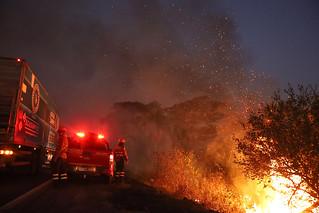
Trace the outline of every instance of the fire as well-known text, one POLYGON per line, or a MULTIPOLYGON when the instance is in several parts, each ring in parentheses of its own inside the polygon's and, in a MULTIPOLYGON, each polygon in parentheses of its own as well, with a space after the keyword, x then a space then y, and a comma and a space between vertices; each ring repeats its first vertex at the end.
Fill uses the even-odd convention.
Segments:
MULTIPOLYGON (((294 176, 290 177, 291 181, 287 178, 282 177, 278 175, 272 175, 268 181, 269 185, 265 187, 262 187, 264 191, 263 197, 259 203, 253 202, 252 196, 245 196, 244 208, 245 208, 247 213, 270 213, 274 212, 287 213, 297 213, 302 212, 313 204, 316 201, 310 195, 303 191, 301 186, 300 190, 294 191, 291 179, 295 183, 300 183, 302 179, 298 176, 294 176), (249 205, 250 202, 253 205, 249 205)), ((315 212, 319 212, 318 208, 312 211, 315 212)))
MULTIPOLYGON (((301 177, 295 175, 288 178, 282 176, 278 173, 272 173, 270 177, 266 178, 262 181, 252 180, 248 179, 243 175, 236 174, 236 178, 231 182, 227 181, 222 173, 215 172, 209 173, 198 166, 198 162, 193 154, 176 150, 171 153, 164 154, 159 157, 158 171, 158 175, 152 184, 178 197, 182 197, 193 200, 194 202, 199 203, 210 209, 222 212, 235 212, 258 213, 296 213, 303 212, 317 201, 304 191, 307 186, 302 183, 301 177), (298 191, 294 191, 295 185, 299 185, 298 191)), ((311 211, 319 213, 319 207, 311 211)), ((238 169, 238 173, 243 174, 242 170, 238 169)))
POLYGON ((206 208, 221 212, 229 213, 232 212, 245 212, 241 205, 240 195, 224 178, 223 174, 218 172, 210 173, 209 174, 199 166, 194 154, 178 150, 175 150, 170 153, 162 154, 159 158, 158 170, 158 175, 153 182, 153 186, 163 189, 169 193, 179 198, 186 198, 205 206, 206 208))
MULTIPOLYGON (((265 179, 259 183, 257 183, 258 187, 256 187, 255 192, 255 197, 248 195, 244 196, 244 207, 246 210, 246 212, 254 212, 269 213, 273 212, 288 213, 297 213, 305 211, 307 208, 311 207, 316 200, 312 197, 306 192, 307 186, 302 180, 300 176, 296 175, 292 175, 289 177, 285 177, 275 172, 278 167, 278 163, 276 161, 272 161, 271 166, 273 169, 270 177, 265 179)), ((265 137, 259 137, 258 140, 262 142, 268 140, 271 142, 273 142, 272 138, 270 140, 265 137)), ((319 208, 316 209, 311 212, 319 212, 319 208)), ((258 144, 259 148, 262 149, 264 148, 258 144)))

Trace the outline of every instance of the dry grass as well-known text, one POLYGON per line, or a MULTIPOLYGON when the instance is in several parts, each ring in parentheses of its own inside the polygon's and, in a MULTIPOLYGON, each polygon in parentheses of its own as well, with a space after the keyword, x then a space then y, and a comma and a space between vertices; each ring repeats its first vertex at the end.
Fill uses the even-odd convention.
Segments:
POLYGON ((232 186, 226 182, 221 172, 210 172, 209 174, 200 167, 194 155, 192 153, 175 150, 170 153, 162 155, 158 157, 157 167, 158 174, 154 182, 154 186, 162 188, 178 197, 184 197, 200 203, 211 209, 221 212, 244 212, 240 196, 232 186))

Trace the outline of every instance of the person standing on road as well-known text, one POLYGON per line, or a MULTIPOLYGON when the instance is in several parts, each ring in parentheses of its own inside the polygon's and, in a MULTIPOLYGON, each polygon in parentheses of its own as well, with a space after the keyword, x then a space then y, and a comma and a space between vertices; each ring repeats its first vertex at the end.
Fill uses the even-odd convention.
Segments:
POLYGON ((66 130, 65 128, 60 128, 58 131, 58 141, 55 152, 52 159, 52 180, 56 182, 66 181, 68 179, 67 172, 67 162, 68 140, 66 130))
POLYGON ((128 162, 128 155, 125 146, 126 141, 125 138, 120 138, 118 141, 118 145, 114 148, 115 166, 115 178, 120 181, 122 182, 124 180, 125 174, 125 164, 129 163, 128 162))

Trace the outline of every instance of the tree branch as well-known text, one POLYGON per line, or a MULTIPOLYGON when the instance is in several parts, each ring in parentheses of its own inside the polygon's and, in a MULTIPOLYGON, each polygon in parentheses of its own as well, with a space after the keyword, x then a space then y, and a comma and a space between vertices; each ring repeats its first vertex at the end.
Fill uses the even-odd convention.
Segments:
POLYGON ((299 181, 301 182, 296 186, 295 187, 295 188, 291 196, 290 197, 289 201, 288 202, 288 206, 290 206, 291 201, 294 196, 296 193, 296 192, 300 190, 300 185, 301 185, 303 181, 299 181))
POLYGON ((319 200, 318 200, 309 207, 302 211, 302 212, 307 213, 312 213, 312 210, 318 207, 319 205, 319 200))

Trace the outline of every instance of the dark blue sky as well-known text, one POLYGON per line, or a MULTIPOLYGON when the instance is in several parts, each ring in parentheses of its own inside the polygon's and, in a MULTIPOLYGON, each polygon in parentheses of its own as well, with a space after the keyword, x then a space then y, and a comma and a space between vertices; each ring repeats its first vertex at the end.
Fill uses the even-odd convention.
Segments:
POLYGON ((319 84, 319 2, 315 0, 290 0, 286 1, 270 0, 265 1, 259 0, 246 0, 242 1, 230 0, 225 0, 224 5, 235 21, 244 47, 248 49, 255 70, 266 73, 276 79, 281 85, 281 87, 286 87, 288 82, 295 84, 299 83, 312 84, 319 84))
POLYGON ((125 100, 148 102, 157 101, 165 105, 170 105, 200 95, 210 95, 218 99, 227 100, 247 94, 247 88, 270 91, 287 86, 288 82, 292 83, 317 84, 319 80, 319 4, 314 0, 304 1, 290 0, 282 1, 270 0, 266 1, 254 0, 241 1, 237 0, 124 0, 65 0, 0 0, 0 56, 21 57, 27 59, 56 102, 63 118, 69 122, 80 117, 97 119, 104 116, 112 103, 125 100))

